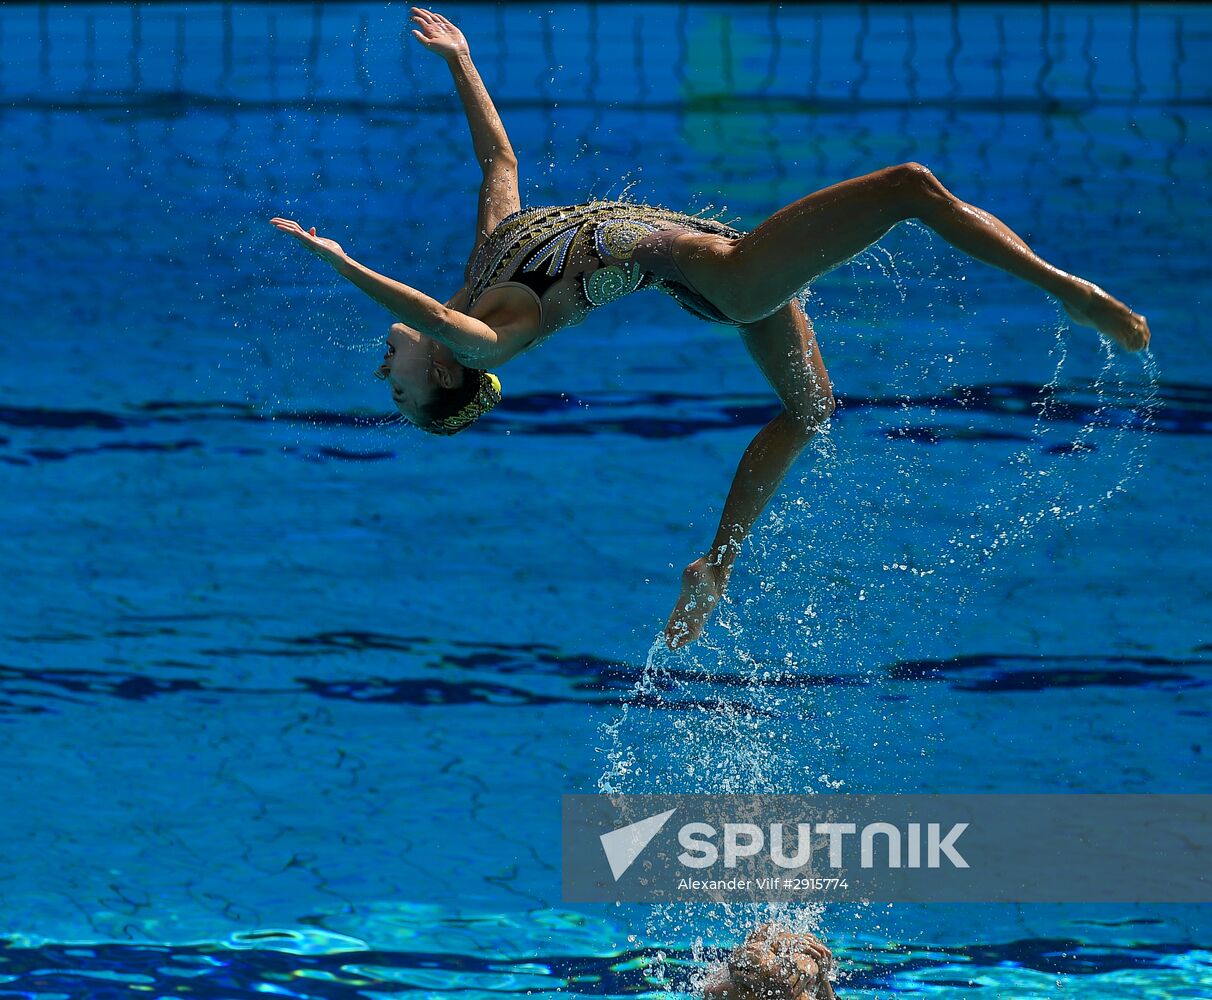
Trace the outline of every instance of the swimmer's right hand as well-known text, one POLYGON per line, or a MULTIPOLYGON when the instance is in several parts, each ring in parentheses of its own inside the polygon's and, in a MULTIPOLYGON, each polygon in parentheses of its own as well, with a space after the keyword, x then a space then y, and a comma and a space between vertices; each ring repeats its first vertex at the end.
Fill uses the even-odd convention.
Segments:
POLYGON ((306 249, 335 267, 348 259, 341 246, 334 240, 317 237, 315 227, 305 231, 296 221, 275 217, 269 221, 279 230, 295 237, 306 249))

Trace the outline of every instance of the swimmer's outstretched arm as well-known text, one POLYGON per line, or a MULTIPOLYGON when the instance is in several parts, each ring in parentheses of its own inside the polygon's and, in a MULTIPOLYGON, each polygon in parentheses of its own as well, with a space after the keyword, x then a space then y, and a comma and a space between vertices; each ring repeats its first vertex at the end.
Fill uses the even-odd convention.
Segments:
POLYGON ((339 274, 386 308, 400 321, 442 342, 452 349, 460 360, 473 365, 475 358, 490 354, 497 344, 497 331, 484 323, 449 307, 418 290, 374 271, 350 257, 335 240, 317 237, 314 227, 307 231, 293 220, 275 218, 270 221, 276 228, 296 238, 305 248, 331 265, 339 274))
POLYGON ((460 30, 442 15, 413 6, 410 19, 417 26, 411 31, 420 43, 443 58, 451 73, 467 118, 476 158, 482 169, 483 179, 479 194, 476 247, 490 234, 500 220, 520 207, 518 184, 517 159, 496 108, 472 60, 466 39, 460 30))

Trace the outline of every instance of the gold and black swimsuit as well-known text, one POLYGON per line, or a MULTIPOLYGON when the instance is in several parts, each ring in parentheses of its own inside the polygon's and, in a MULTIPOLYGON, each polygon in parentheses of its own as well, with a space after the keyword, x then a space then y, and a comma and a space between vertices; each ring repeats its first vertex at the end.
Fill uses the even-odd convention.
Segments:
POLYGON ((468 308, 491 286, 506 284, 525 287, 534 295, 542 312, 544 295, 565 276, 571 260, 580 260, 582 269, 575 284, 580 302, 564 325, 578 323, 594 308, 648 286, 669 294, 685 309, 703 320, 737 325, 688 284, 646 272, 630 256, 638 241, 652 232, 674 225, 736 239, 745 234, 723 223, 652 206, 615 201, 594 201, 575 205, 520 209, 501 220, 477 251, 471 263, 468 308), (606 264, 607 257, 622 259, 623 263, 606 264), (584 266, 588 258, 596 266, 584 266))

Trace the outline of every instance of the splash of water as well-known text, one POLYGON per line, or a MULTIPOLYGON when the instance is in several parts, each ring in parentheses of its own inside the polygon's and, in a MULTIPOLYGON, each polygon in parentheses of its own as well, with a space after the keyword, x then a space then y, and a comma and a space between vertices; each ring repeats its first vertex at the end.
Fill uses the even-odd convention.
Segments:
MULTIPOLYGON (((814 439, 807 470, 786 502, 770 511, 750 541, 750 562, 761 567, 754 595, 734 591, 723 599, 712 628, 696 643, 672 654, 658 635, 628 702, 602 730, 604 765, 597 787, 601 793, 810 793, 858 789, 896 741, 895 720, 885 716, 867 746, 837 746, 838 720, 858 698, 870 702, 888 680, 882 670, 890 647, 910 648, 914 638, 889 634, 909 601, 934 635, 942 633, 947 616, 990 582, 1006 553, 1068 523, 1096 517, 1142 474, 1158 404, 1159 375, 1154 357, 1146 352, 1138 376, 1104 340, 1097 374, 1085 380, 1066 380, 1070 353, 1065 322, 1051 324, 1050 375, 1037 392, 1030 429, 1006 438, 1024 443, 996 449, 1001 467, 968 493, 970 507, 939 534, 889 532, 889 511, 912 528, 916 492, 940 476, 930 449, 889 447, 885 475, 874 483, 867 456, 827 431, 814 439), (761 651, 767 625, 760 617, 782 595, 784 607, 774 617, 789 639, 772 656, 761 651)), ((701 928, 713 927, 715 939, 739 938, 759 920, 775 919, 797 930, 817 931, 825 908, 819 905, 670 905, 652 908, 644 929, 650 940, 686 940, 700 962, 714 957, 701 928)), ((903 275, 899 256, 881 249, 856 258, 848 267, 877 271, 903 303, 915 274, 903 275)), ((906 398, 902 409, 881 411, 893 431, 909 431, 923 404, 906 398)), ((678 970, 658 968, 666 983, 698 991, 707 972, 677 984, 678 970)), ((962 346, 944 353, 948 365, 961 361, 962 346)), ((930 276, 954 284, 954 277, 935 266, 930 276)), ((804 305, 819 296, 809 288, 799 296, 804 305)))

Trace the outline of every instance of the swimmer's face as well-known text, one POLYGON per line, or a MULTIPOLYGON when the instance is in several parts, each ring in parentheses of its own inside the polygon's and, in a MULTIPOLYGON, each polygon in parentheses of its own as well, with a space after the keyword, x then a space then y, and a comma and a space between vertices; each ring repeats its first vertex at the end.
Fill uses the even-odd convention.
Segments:
POLYGON ((437 386, 434 376, 433 356, 437 341, 401 323, 396 323, 390 327, 386 340, 386 350, 376 374, 388 383, 395 407, 414 424, 420 420, 422 410, 432 397, 437 386))

